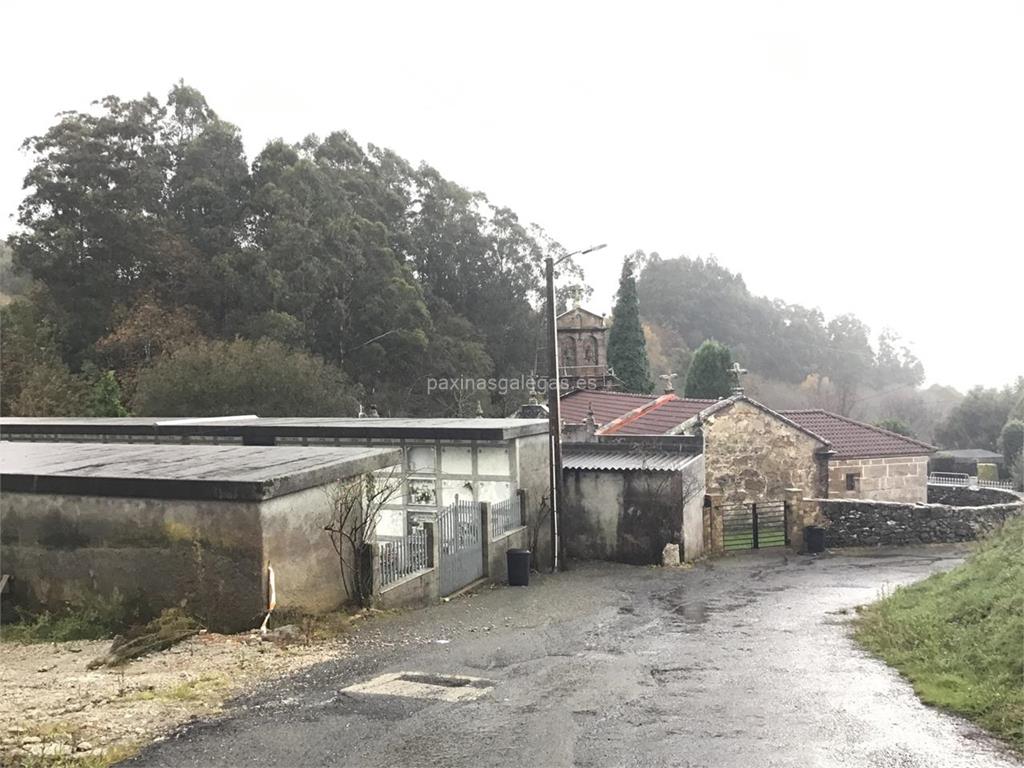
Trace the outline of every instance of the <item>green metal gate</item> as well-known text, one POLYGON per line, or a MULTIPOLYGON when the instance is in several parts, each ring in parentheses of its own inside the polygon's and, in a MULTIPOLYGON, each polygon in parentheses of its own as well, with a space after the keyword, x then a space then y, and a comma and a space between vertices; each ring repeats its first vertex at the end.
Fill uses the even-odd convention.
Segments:
POLYGON ((769 501, 765 502, 747 502, 727 504, 721 507, 723 534, 723 548, 728 551, 735 550, 758 549, 788 545, 788 507, 784 501, 769 501))

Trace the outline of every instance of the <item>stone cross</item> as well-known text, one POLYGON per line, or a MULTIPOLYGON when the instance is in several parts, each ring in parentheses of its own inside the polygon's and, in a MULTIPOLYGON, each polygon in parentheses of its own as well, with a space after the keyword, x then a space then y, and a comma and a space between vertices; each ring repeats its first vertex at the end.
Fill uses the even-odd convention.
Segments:
POLYGON ((677 378, 678 374, 673 372, 659 375, 659 378, 664 381, 664 390, 666 394, 674 391, 673 379, 677 378))
POLYGON ((733 382, 731 390, 733 394, 743 394, 743 388, 740 382, 740 377, 748 373, 748 371, 740 366, 738 362, 734 362, 732 367, 729 369, 729 373, 732 378, 733 382))

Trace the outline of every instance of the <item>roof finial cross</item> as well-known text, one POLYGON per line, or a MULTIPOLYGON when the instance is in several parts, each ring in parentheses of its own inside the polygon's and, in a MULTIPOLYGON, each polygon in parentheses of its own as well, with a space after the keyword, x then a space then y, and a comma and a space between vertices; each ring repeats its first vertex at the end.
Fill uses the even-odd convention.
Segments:
POLYGON ((674 372, 668 372, 668 373, 659 375, 659 378, 663 380, 664 384, 664 391, 666 394, 674 392, 674 388, 673 379, 677 378, 678 374, 674 372))
POLYGON ((742 386, 740 377, 749 373, 746 369, 742 368, 738 362, 734 362, 732 367, 728 370, 733 382, 731 390, 734 395, 742 395, 744 390, 742 386))

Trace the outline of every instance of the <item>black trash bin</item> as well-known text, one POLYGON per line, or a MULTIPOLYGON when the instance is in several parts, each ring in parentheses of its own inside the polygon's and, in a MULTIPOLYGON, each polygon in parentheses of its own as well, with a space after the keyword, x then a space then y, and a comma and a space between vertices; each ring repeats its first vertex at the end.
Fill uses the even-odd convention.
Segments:
POLYGON ((804 530, 805 548, 808 553, 814 554, 818 554, 825 551, 825 529, 819 526, 806 526, 804 530))
POLYGON ((531 551, 527 549, 509 549, 506 556, 507 558, 508 582, 510 586, 529 586, 530 564, 531 551))

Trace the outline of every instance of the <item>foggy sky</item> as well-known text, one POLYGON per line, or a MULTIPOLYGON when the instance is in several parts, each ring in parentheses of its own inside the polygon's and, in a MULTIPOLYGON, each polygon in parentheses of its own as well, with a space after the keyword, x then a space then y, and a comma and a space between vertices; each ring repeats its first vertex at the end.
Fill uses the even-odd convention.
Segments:
POLYGON ((0 235, 11 232, 28 159, 18 148, 24 137, 45 131, 60 110, 81 109, 108 93, 131 99, 150 92, 162 98, 179 78, 202 91, 219 115, 241 127, 250 160, 267 140, 347 129, 359 142, 387 146, 539 224, 570 250, 605 241, 610 246, 585 263, 595 311, 609 311, 623 255, 638 249, 667 256, 712 256, 744 277, 752 292, 820 308, 829 316, 852 310, 878 330, 891 326, 907 339, 925 364, 929 383, 1003 385, 1024 371, 1024 81, 1024 4, 1017 2, 828 2, 728 3, 328 3, 19 3, 0 6, 0 59, 5 107, 0 126, 0 235))

